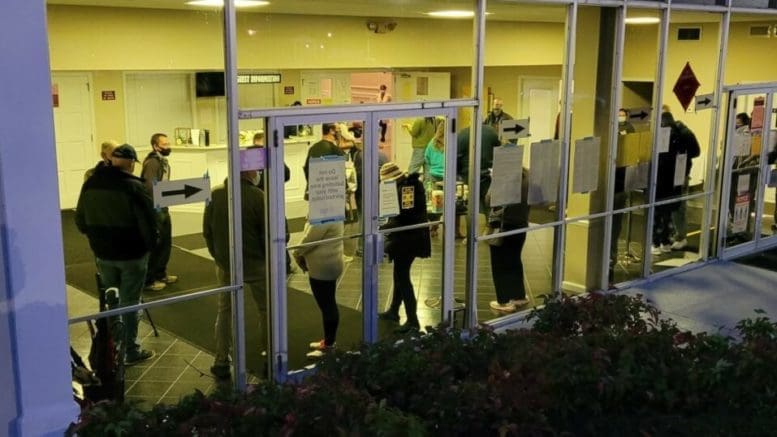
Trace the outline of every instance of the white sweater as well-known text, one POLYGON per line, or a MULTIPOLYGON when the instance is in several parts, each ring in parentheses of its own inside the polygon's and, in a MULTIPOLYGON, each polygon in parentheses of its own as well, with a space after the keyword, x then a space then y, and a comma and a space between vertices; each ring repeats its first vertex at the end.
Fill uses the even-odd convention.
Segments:
MULTIPOLYGON (((295 249, 294 255, 304 257, 308 268, 310 277, 319 280, 337 280, 342 273, 344 268, 343 257, 343 241, 341 240, 336 242, 332 242, 304 247, 295 249)), ((343 222, 328 223, 312 225, 308 223, 305 226, 304 235, 300 243, 308 243, 333 238, 342 237, 344 232, 344 227, 343 222)))

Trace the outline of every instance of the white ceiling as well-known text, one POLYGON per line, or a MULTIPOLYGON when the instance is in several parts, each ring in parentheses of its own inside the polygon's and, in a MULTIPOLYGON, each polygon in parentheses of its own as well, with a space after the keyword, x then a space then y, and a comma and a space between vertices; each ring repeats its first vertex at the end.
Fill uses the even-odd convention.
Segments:
MULTIPOLYGON (((238 9, 239 13, 256 13, 351 16, 365 17, 408 18, 430 18, 424 13, 442 9, 473 10, 475 1, 471 0, 270 0, 269 6, 238 9)), ((565 22, 566 14, 566 5, 551 5, 523 4, 515 0, 490 0, 487 8, 489 20, 535 22, 565 22)), ((195 7, 184 4, 186 0, 47 0, 48 4, 112 7, 170 9, 187 10, 216 10, 212 7, 195 7)), ((671 21, 675 23, 721 22, 720 13, 688 11, 672 11, 671 21)), ((753 14, 736 14, 732 17, 734 21, 776 21, 777 17, 771 17, 753 14)), ((658 16, 657 10, 630 7, 628 16, 658 16)))
MULTIPOLYGON (((473 10, 474 1, 450 0, 269 0, 271 5, 260 7, 240 8, 237 12, 283 14, 330 15, 369 17, 418 18, 430 18, 424 13, 432 11, 447 9, 464 10, 473 10)), ((488 19, 512 21, 564 22, 566 14, 565 6, 545 5, 519 6, 512 0, 493 0, 488 3, 488 19)), ((112 7, 199 10, 215 10, 213 7, 197 7, 186 5, 184 0, 47 0, 48 4, 112 7)))

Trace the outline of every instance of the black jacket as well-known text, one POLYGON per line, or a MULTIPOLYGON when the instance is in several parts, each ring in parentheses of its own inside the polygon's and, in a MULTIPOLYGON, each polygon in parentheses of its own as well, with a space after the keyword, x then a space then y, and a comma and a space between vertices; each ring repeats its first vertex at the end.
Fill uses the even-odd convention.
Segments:
POLYGON ((111 166, 96 167, 94 174, 84 183, 79 197, 76 214, 76 225, 81 232, 87 235, 92 249, 97 257, 106 260, 130 260, 140 258, 156 245, 158 238, 158 231, 156 217, 151 197, 145 187, 142 179, 111 166))
MULTIPOLYGON (((419 179, 419 175, 415 173, 409 175, 401 181, 397 181, 397 192, 400 209, 400 213, 396 216, 390 218, 380 229, 390 229, 428 222, 427 213, 426 198, 423 184, 419 179), (412 191, 413 199, 412 205, 407 197, 403 203, 403 190, 407 195, 412 191)), ((392 260, 399 256, 411 256, 423 258, 431 257, 431 244, 429 228, 425 227, 406 231, 400 231, 388 234, 386 238, 385 251, 392 260)))
POLYGON ((682 154, 687 154, 685 173, 686 178, 689 176, 692 165, 692 159, 700 156, 700 148, 697 139, 691 130, 680 121, 674 121, 671 116, 666 118, 662 125, 668 125, 671 129, 668 152, 660 153, 658 157, 658 171, 656 186, 656 199, 662 199, 680 194, 682 186, 674 186, 674 174, 677 155, 682 154))

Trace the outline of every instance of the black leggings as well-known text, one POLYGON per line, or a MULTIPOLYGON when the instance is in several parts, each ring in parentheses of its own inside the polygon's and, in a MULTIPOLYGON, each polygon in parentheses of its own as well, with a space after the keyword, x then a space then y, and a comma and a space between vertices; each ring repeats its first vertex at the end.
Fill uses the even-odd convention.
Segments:
POLYGON ((417 312, 417 303, 412 282, 410 278, 410 270, 415 257, 406 255, 399 255, 394 257, 393 262, 394 263, 393 274, 394 285, 390 307, 390 311, 394 313, 398 313, 400 305, 404 302, 407 321, 413 323, 418 323, 417 312))
POLYGON ((339 312, 335 297, 336 285, 336 280, 326 281, 328 280, 320 280, 310 277, 309 281, 313 294, 320 309, 321 310, 324 330, 324 340, 326 346, 333 346, 336 340, 336 335, 339 323, 339 312))

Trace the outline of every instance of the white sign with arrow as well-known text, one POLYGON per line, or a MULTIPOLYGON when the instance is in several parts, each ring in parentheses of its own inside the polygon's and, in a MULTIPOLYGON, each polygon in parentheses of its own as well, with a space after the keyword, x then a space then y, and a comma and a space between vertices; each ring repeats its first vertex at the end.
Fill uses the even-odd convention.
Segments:
POLYGON ((713 94, 707 94, 703 95, 697 95, 695 98, 695 110, 698 111, 712 108, 714 103, 713 94))
POLYGON ((644 107, 642 108, 634 108, 629 110, 629 114, 628 121, 632 123, 650 123, 650 117, 652 109, 648 107, 644 107))
POLYGON ((164 181, 158 182, 153 185, 153 198, 155 208, 168 207, 168 206, 207 201, 211 199, 210 181, 209 177, 198 178, 164 181))
POLYGON ((529 119, 522 119, 520 120, 503 120, 500 124, 500 136, 502 139, 509 140, 521 138, 529 136, 529 119))

